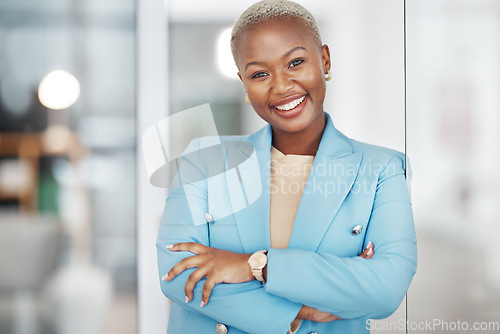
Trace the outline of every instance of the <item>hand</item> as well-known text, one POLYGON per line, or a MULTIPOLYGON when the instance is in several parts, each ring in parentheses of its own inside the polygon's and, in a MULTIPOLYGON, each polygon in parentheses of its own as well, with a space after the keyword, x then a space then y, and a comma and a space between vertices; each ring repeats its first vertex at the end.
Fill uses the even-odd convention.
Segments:
POLYGON ((296 318, 299 319, 307 320, 322 323, 330 322, 335 320, 342 319, 330 313, 320 311, 314 308, 303 305, 296 318))
POLYGON ((374 246, 370 241, 365 249, 359 256, 366 259, 370 259, 373 257, 374 253, 374 246))
POLYGON ((178 262, 163 278, 166 281, 170 281, 185 270, 189 268, 198 268, 189 277, 186 283, 185 288, 186 302, 192 301, 193 295, 193 290, 197 282, 204 277, 208 277, 203 288, 201 306, 202 307, 208 303, 211 292, 216 283, 240 283, 250 281, 254 279, 251 269, 247 262, 251 254, 242 254, 205 246, 201 244, 192 242, 188 242, 166 246, 171 251, 188 251, 196 255, 188 257, 178 262))

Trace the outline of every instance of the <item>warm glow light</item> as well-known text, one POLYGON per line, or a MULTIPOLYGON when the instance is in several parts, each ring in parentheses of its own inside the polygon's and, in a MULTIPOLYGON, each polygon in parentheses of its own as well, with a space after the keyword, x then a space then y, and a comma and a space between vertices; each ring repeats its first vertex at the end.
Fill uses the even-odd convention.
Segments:
POLYGON ((219 69, 226 76, 233 79, 238 79, 237 74, 238 70, 234 62, 233 57, 231 52, 230 43, 231 32, 232 28, 227 28, 220 33, 217 43, 216 53, 216 57, 219 69))
POLYGON ((66 127, 61 125, 52 125, 47 128, 46 132, 42 135, 42 143, 45 151, 54 154, 60 154, 68 151, 71 144, 71 139, 72 139, 70 130, 66 127))
POLYGON ((44 106, 50 109, 58 110, 67 108, 74 104, 80 95, 80 84, 74 75, 62 70, 57 70, 48 74, 40 83, 38 91, 39 100, 44 106))

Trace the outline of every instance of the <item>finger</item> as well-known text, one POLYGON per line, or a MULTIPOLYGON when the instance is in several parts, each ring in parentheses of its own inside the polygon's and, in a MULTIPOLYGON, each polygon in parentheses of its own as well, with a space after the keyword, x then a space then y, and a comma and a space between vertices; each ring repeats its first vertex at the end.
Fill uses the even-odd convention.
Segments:
POLYGON ((368 250, 369 249, 365 249, 359 256, 359 257, 364 258, 366 258, 368 250))
POLYGON ((367 251, 365 258, 366 259, 371 259, 373 257, 374 253, 373 248, 368 248, 367 251))
POLYGON ((367 258, 371 258, 373 255, 373 249, 374 247, 370 240, 367 246, 364 250, 359 256, 366 259, 367 258))
POLYGON ((207 247, 199 243, 191 242, 186 242, 184 243, 180 243, 167 245, 166 248, 170 250, 171 251, 188 251, 194 254, 199 254, 204 251, 207 247))
POLYGON ((373 257, 374 253, 374 246, 372 242, 370 240, 365 250, 366 252, 365 259, 371 259, 373 257))
POLYGON ((200 306, 202 307, 208 303, 211 293, 211 292, 213 288, 216 284, 217 283, 216 280, 210 277, 208 277, 203 287, 202 298, 202 300, 200 306))
POLYGON ((168 281, 170 281, 183 272, 184 270, 197 267, 202 263, 202 260, 197 257, 199 256, 189 256, 191 257, 184 258, 171 268, 171 269, 167 274, 163 276, 163 280, 168 281))
POLYGON ((190 275, 186 283, 185 288, 185 294, 187 302, 191 301, 193 297, 193 291, 196 284, 198 282, 202 279, 205 275, 204 271, 200 269, 197 269, 190 275))

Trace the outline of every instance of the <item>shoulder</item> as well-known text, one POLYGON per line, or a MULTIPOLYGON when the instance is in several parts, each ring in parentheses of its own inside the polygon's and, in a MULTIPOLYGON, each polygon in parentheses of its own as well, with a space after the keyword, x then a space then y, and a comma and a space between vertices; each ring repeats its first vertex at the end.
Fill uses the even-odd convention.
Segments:
POLYGON ((358 141, 351 139, 349 139, 352 145, 354 152, 362 152, 365 157, 369 157, 378 161, 389 161, 394 158, 404 158, 404 153, 400 152, 396 150, 381 146, 366 143, 358 141))
POLYGON ((385 172, 391 175, 406 171, 406 159, 405 154, 396 150, 381 146, 366 143, 351 139, 348 139, 352 145, 354 153, 358 152, 362 153, 362 164, 378 167, 376 169, 383 173, 385 172))

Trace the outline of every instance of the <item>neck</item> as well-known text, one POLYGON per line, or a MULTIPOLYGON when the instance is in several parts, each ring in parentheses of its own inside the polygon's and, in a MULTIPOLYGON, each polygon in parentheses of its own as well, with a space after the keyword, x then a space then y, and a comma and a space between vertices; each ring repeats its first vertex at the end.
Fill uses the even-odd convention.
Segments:
POLYGON ((284 154, 307 155, 316 155, 326 124, 324 117, 320 117, 322 121, 318 122, 312 124, 303 131, 294 133, 283 132, 278 129, 272 129, 273 134, 272 141, 272 145, 277 149, 284 154))

